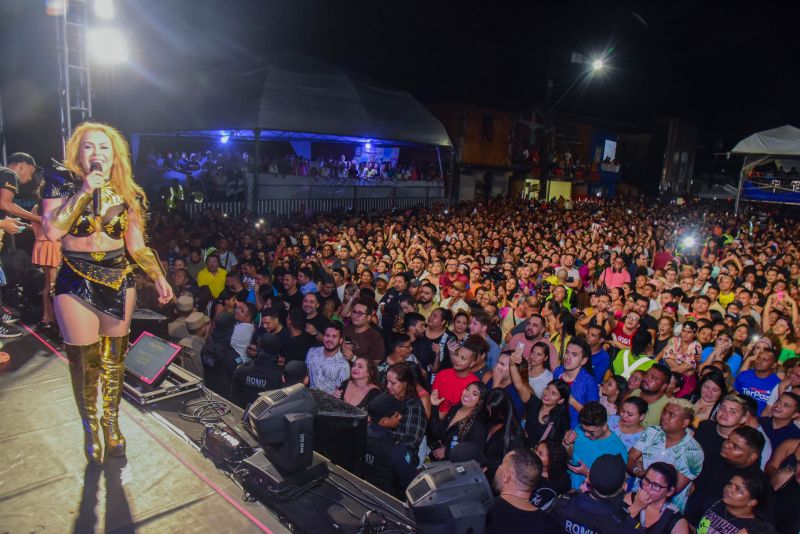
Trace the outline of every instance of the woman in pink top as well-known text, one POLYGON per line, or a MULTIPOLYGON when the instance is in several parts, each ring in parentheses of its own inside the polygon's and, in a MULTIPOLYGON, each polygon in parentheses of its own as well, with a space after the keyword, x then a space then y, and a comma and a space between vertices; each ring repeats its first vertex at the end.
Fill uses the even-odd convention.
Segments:
POLYGON ((694 391, 697 383, 696 370, 701 358, 702 346, 696 339, 697 325, 690 321, 683 324, 680 335, 672 338, 657 359, 662 359, 669 367, 674 372, 680 373, 684 378, 684 383, 680 390, 676 393, 675 397, 684 397, 694 391))

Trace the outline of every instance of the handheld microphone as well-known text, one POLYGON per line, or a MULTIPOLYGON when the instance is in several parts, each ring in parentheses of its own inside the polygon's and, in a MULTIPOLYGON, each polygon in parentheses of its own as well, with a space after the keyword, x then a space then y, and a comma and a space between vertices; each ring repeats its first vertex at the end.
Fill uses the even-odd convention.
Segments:
MULTIPOLYGON (((93 213, 95 217, 100 217, 101 201, 101 188, 98 188, 93 191, 93 213)), ((100 163, 95 161, 90 164, 90 172, 98 171, 102 171, 102 167, 100 163)))

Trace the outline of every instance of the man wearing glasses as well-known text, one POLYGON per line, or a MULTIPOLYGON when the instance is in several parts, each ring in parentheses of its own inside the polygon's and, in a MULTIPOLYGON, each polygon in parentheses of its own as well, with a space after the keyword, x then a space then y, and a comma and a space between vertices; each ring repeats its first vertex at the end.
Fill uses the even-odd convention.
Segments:
POLYGON ((569 466, 572 489, 579 489, 588 475, 595 460, 601 456, 608 454, 621 456, 623 460, 627 461, 628 451, 620 439, 607 426, 607 410, 597 401, 589 401, 580 412, 579 425, 576 430, 567 432, 563 440, 563 444, 571 454, 571 460, 569 466))
POLYGON ((352 308, 351 315, 351 324, 344 329, 345 341, 342 348, 343 355, 350 360, 360 357, 364 357, 375 362, 380 362, 385 357, 385 346, 383 337, 376 329, 371 326, 370 320, 375 310, 374 301, 363 299, 356 301, 352 308))

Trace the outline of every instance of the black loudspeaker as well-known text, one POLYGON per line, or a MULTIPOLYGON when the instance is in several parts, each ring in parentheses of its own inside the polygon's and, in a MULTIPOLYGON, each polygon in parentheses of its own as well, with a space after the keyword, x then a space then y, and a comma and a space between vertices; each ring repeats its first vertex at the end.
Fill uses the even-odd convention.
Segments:
POLYGON ((367 416, 366 411, 351 405, 324 392, 316 390, 310 390, 316 402, 317 410, 317 416, 314 425, 314 450, 336 464, 363 479, 363 460, 366 448, 367 416))
POLYGON ((141 334, 146 331, 162 339, 170 339, 168 329, 168 317, 148 309, 138 309, 133 312, 130 331, 129 339, 133 340, 138 339, 141 334))
POLYGON ((493 503, 493 496, 487 480, 479 464, 474 461, 461 463, 439 462, 418 474, 406 489, 407 500, 417 525, 423 534, 461 534, 465 533, 482 534, 485 528, 485 516, 493 503))

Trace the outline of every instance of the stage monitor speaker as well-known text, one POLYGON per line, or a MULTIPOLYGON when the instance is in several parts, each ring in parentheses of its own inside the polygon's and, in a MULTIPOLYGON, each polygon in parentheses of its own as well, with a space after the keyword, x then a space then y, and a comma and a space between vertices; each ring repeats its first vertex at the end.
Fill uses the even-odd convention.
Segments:
POLYGON ((336 464, 363 479, 363 458, 366 450, 367 416, 366 411, 351 405, 324 392, 316 390, 311 390, 317 405, 317 415, 314 426, 314 450, 336 464))
POLYGON ((125 360, 125 367, 128 374, 150 387, 157 387, 165 376, 168 367, 180 352, 182 347, 153 335, 148 332, 143 332, 129 348, 125 360))
POLYGON ((406 489, 407 500, 418 528, 424 534, 441 534, 484 533, 485 517, 493 502, 493 495, 488 482, 479 464, 474 461, 459 463, 439 462, 418 474, 406 489))
POLYGON ((149 332, 158 337, 165 339, 169 339, 168 324, 168 317, 148 309, 136 309, 133 313, 130 331, 130 339, 136 339, 145 331, 149 332))

